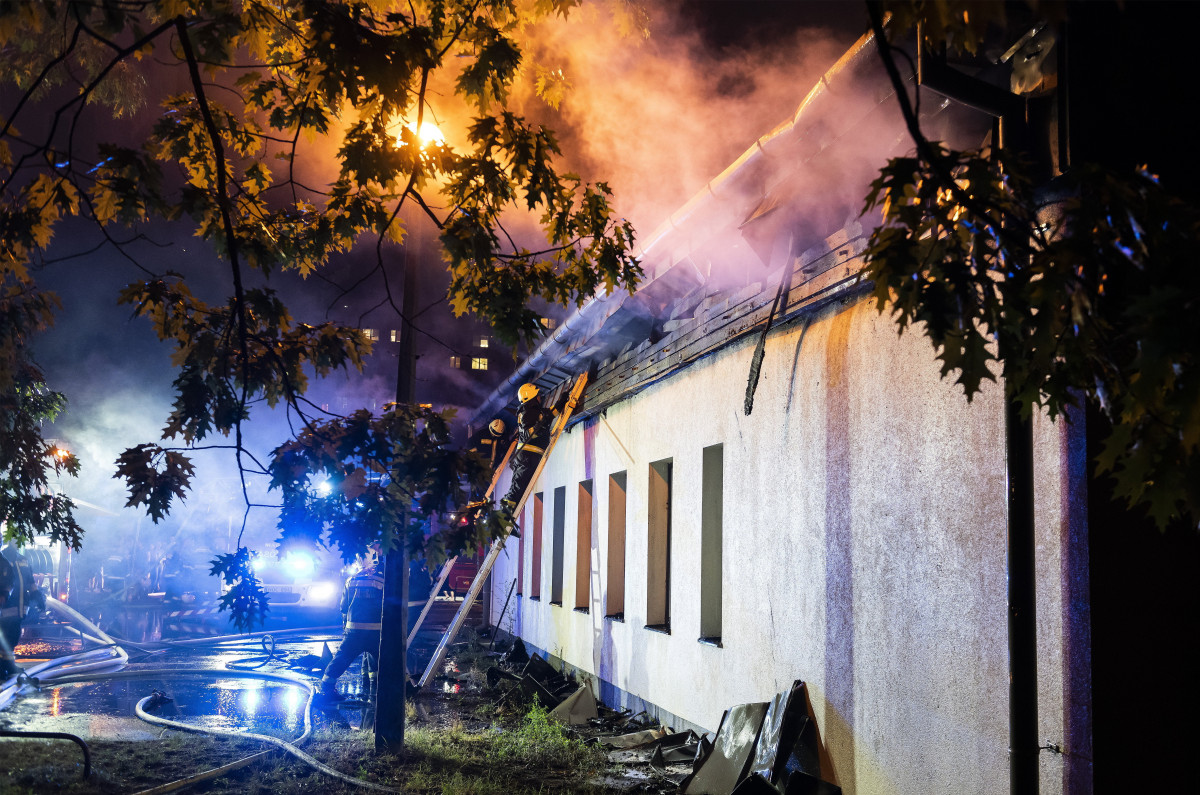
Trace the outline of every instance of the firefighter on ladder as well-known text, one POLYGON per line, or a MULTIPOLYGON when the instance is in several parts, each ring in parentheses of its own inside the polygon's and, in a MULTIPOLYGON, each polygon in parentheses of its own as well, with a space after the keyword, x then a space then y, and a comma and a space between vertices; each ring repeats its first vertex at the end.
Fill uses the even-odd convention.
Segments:
POLYGON ((336 688, 337 680, 360 654, 366 654, 365 667, 369 662, 371 671, 368 678, 368 687, 373 690, 375 685, 382 613, 384 576, 380 568, 380 547, 376 542, 364 553, 358 556, 359 571, 347 579, 340 605, 344 618, 344 630, 342 642, 324 672, 320 685, 320 695, 329 701, 342 698, 336 688))
POLYGON ((494 471, 503 457, 505 448, 508 442, 507 428, 503 419, 495 418, 489 425, 472 436, 467 445, 468 450, 476 453, 489 462, 489 475, 494 471))
MULTIPOLYGON (((488 461, 488 476, 491 477, 501 462, 510 439, 505 421, 500 418, 495 418, 485 427, 471 437, 467 443, 467 450, 477 454, 488 461)), ((464 539, 470 536, 481 512, 490 502, 488 495, 480 496, 479 491, 474 491, 470 502, 461 510, 451 515, 452 529, 452 537, 461 535, 464 539)))
POLYGON ((518 397, 520 404, 517 414, 517 443, 511 462, 512 477, 508 491, 501 501, 501 508, 511 515, 527 488, 535 470, 549 443, 553 421, 561 412, 566 396, 560 404, 548 409, 543 406, 538 398, 539 390, 533 383, 526 383, 519 388, 518 397))
POLYGON ((39 612, 45 609, 45 597, 38 588, 29 562, 18 548, 15 541, 9 541, 0 553, 0 636, 0 682, 22 671, 17 665, 14 650, 20 641, 22 621, 26 618, 27 612, 39 612))

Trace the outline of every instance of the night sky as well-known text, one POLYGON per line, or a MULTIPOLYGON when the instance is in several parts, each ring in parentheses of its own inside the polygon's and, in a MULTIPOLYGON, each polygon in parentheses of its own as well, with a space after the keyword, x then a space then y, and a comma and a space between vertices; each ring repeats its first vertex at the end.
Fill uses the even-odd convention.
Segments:
MULTIPOLYGON (((694 84, 667 113, 682 123, 665 128, 653 118, 625 125, 639 139, 667 136, 658 150, 640 151, 626 143, 616 152, 592 148, 596 132, 586 116, 589 88, 581 78, 574 97, 576 116, 567 111, 548 120, 561 133, 567 153, 591 178, 610 178, 644 234, 762 134, 791 113, 819 73, 865 30, 862 4, 830 2, 723 2, 689 1, 654 4, 652 38, 621 53, 634 76, 639 63, 655 62, 694 84), (767 85, 788 72, 798 34, 806 32, 823 47, 807 53, 809 61, 788 86, 767 85), (650 168, 679 172, 679 163, 668 160, 682 152, 695 171, 653 196, 644 192, 659 183, 650 168), (714 135, 710 116, 723 117, 722 136, 714 135), (755 108, 756 118, 745 118, 747 108, 755 108)), ((116 516, 82 507, 79 519, 90 534, 85 545, 98 551, 124 544, 130 528, 148 521, 124 508, 124 485, 112 477, 115 456, 127 446, 156 440, 170 410, 170 346, 155 340, 147 322, 133 319, 128 308, 115 305, 119 288, 150 273, 181 272, 206 300, 216 301, 231 293, 228 267, 184 227, 158 224, 139 230, 148 240, 128 246, 124 254, 98 245, 95 232, 82 223, 61 226, 38 281, 58 293, 64 303, 55 327, 36 341, 36 355, 52 387, 68 394, 69 410, 45 435, 61 440, 80 456, 85 471, 77 481, 63 480, 65 492, 116 516)), ((241 508, 225 454, 197 454, 196 493, 157 531, 170 535, 182 526, 198 530, 240 522, 241 508)), ((334 318, 352 323, 381 298, 381 283, 372 281, 347 300, 335 301, 337 289, 327 283, 285 275, 271 278, 297 317, 312 323, 334 318)), ((336 404, 340 395, 366 403, 387 399, 391 383, 338 376, 313 391, 316 402, 336 404)), ((283 415, 259 409, 246 430, 261 455, 287 436, 283 415)), ((361 250, 336 260, 329 279, 346 284, 370 264, 373 253, 361 250)), ((259 510, 250 524, 261 539, 274 538, 274 516, 259 510)), ((449 315, 444 309, 428 313, 426 330, 439 338, 449 315)), ((442 274, 436 262, 428 265, 426 298, 436 299, 442 274)), ((96 112, 89 130, 104 140, 115 135, 102 114, 96 112)), ((151 94, 168 87, 180 77, 149 72, 151 94)), ((390 327, 386 307, 363 319, 363 325, 390 327)), ((601 52, 596 61, 578 68, 600 70, 610 53, 601 52)), ((134 125, 143 128, 155 111, 151 106, 134 125)), ((431 356, 446 357, 446 349, 432 343, 431 356)))

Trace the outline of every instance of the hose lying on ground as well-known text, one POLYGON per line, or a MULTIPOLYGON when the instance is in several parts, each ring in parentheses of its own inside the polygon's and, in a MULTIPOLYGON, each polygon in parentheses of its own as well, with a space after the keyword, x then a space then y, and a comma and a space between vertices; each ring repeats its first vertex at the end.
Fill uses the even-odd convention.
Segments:
POLYGON ((38 664, 4 681, 0 686, 0 709, 8 705, 26 683, 53 680, 60 676, 92 671, 100 671, 123 668, 128 663, 128 655, 114 640, 77 611, 56 599, 47 596, 47 607, 83 625, 100 643, 104 644, 102 648, 88 650, 52 659, 38 664))
POLYGON ((286 659, 276 653, 276 642, 273 635, 266 635, 261 638, 264 655, 248 657, 242 660, 225 662, 226 668, 236 670, 252 670, 264 667, 274 659, 286 663, 286 659), (249 664, 253 661, 259 661, 253 664, 249 664))
MULTIPOLYGON (((136 713, 138 717, 148 722, 186 731, 204 733, 243 739, 253 739, 269 743, 299 759, 320 772, 350 784, 370 790, 395 793, 401 791, 383 785, 355 778, 323 764, 291 743, 271 736, 247 732, 240 732, 212 727, 199 727, 150 715, 144 711, 144 705, 153 697, 147 697, 140 700, 136 706, 136 713)), ((308 738, 307 730, 302 740, 308 738)), ((311 688, 309 705, 311 705, 311 688)))
MULTIPOLYGON (((267 742, 294 756, 320 772, 359 787, 382 792, 401 792, 387 786, 357 779, 325 765, 296 747, 311 737, 312 727, 311 711, 314 692, 312 684, 290 676, 240 669, 216 671, 178 668, 129 670, 101 673, 97 669, 126 666, 128 656, 118 643, 78 612, 56 599, 47 598, 48 606, 82 624, 90 632, 90 638, 103 643, 104 647, 50 660, 28 669, 25 674, 11 678, 0 692, 0 708, 6 705, 26 682, 65 684, 111 679, 158 678, 166 677, 245 678, 273 681, 304 688, 308 694, 304 712, 304 733, 292 743, 265 735, 208 727, 200 727, 149 715, 143 707, 151 697, 140 699, 135 710, 138 717, 147 722, 186 731, 267 742), (106 659, 93 660, 98 654, 108 654, 106 659)), ((146 792, 166 793, 218 776, 248 764, 270 752, 247 757, 216 769, 158 787, 146 792)), ((171 642, 172 645, 188 646, 246 640, 256 637, 303 632, 312 632, 330 628, 294 630, 171 642)))
MULTIPOLYGON (((161 651, 176 647, 189 647, 205 645, 216 645, 246 643, 258 643, 264 636, 277 637, 288 635, 327 634, 339 636, 342 631, 342 626, 325 626, 276 630, 271 630, 253 633, 207 637, 182 640, 165 640, 146 642, 140 642, 122 639, 109 642, 143 651, 161 651)), ((86 640, 97 643, 103 642, 96 637, 67 626, 67 630, 86 640)))
MULTIPOLYGON (((117 672, 98 676, 73 676, 56 679, 56 684, 94 681, 98 679, 125 679, 175 677, 222 678, 247 678, 271 681, 304 688, 309 694, 304 713, 304 732, 299 738, 290 742, 266 735, 211 727, 201 727, 151 715, 143 708, 151 697, 140 699, 135 710, 138 717, 150 723, 194 733, 203 733, 240 739, 252 739, 270 743, 294 756, 320 772, 363 788, 384 792, 400 792, 384 785, 360 780, 325 765, 296 747, 309 739, 312 731, 311 711, 314 692, 311 684, 290 676, 257 671, 227 670, 221 671, 172 668, 117 672)), ((165 786, 173 789, 156 788, 148 792, 161 793, 188 786, 199 780, 214 778, 254 760, 248 757, 234 763, 197 775, 165 786)))

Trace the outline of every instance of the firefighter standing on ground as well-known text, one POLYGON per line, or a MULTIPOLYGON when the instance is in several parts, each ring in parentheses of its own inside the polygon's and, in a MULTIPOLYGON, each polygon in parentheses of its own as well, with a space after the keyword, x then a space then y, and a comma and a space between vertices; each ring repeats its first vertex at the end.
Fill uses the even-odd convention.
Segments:
POLYGON ((20 641, 22 622, 31 608, 36 611, 45 610, 45 597, 37 587, 31 567, 26 558, 17 547, 15 541, 9 541, 0 554, 0 652, 0 681, 22 671, 17 665, 13 651, 20 641))
POLYGON ((375 544, 359 557, 360 570, 347 579, 340 605, 344 618, 344 635, 337 652, 324 671, 320 687, 320 694, 327 698, 339 698, 336 686, 337 680, 360 654, 367 654, 371 664, 370 687, 374 688, 380 639, 384 577, 379 567, 379 546, 375 544))

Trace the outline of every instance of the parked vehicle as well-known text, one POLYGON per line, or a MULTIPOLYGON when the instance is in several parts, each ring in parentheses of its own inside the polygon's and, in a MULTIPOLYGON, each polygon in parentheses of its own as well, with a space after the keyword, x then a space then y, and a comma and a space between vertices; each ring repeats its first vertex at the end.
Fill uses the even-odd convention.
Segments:
POLYGON ((338 614, 338 606, 345 578, 348 574, 335 553, 330 551, 287 550, 280 556, 260 553, 255 559, 254 566, 263 588, 269 595, 270 616, 306 616, 335 621, 338 614))

